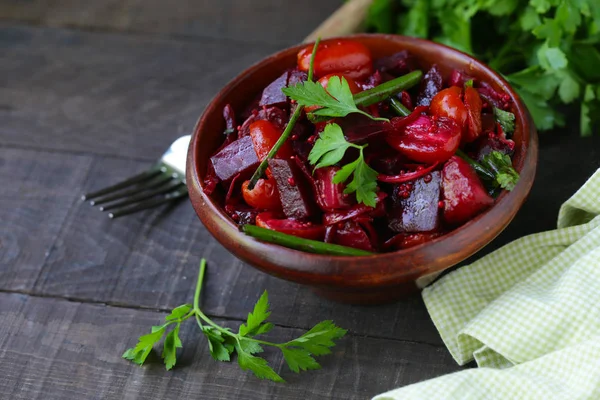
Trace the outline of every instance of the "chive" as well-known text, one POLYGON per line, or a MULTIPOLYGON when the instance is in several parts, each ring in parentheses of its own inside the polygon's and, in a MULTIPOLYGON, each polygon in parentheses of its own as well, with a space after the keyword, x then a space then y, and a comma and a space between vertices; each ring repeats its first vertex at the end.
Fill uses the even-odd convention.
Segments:
POLYGON ((390 97, 390 104, 395 111, 399 116, 405 117, 411 114, 411 112, 408 108, 403 105, 401 101, 394 97, 390 97))
POLYGON ((301 238, 276 231, 260 227, 254 225, 246 224, 241 227, 243 232, 250 236, 265 242, 277 244, 286 247, 312 253, 343 256, 365 256, 372 255, 375 253, 349 247, 326 243, 318 241, 301 238))
POLYGON ((470 164, 473 169, 485 179, 495 181, 495 174, 491 171, 474 160, 472 159, 460 149, 457 149, 455 154, 470 164))
MULTIPOLYGON (((248 188, 250 190, 254 189, 257 182, 263 175, 268 166, 268 161, 274 157, 287 140, 291 133, 304 108, 303 106, 298 105, 291 117, 286 127, 277 141, 266 156, 261 162, 259 166, 252 176, 249 183, 248 188)), ((312 52, 308 74, 308 80, 312 81, 314 72, 314 62, 317 50, 321 39, 319 37, 315 42, 312 52)))
POLYGON ((378 103, 388 98, 397 93, 410 88, 419 83, 423 74, 421 70, 416 70, 407 74, 379 85, 373 88, 359 93, 354 96, 354 101, 357 106, 367 106, 378 103))

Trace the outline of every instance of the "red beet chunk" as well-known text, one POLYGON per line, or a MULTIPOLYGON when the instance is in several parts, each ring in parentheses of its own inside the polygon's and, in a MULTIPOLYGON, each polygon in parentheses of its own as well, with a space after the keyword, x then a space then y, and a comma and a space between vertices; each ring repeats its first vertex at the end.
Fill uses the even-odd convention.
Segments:
POLYGON ((503 110, 508 110, 510 106, 511 100, 510 95, 496 91, 491 85, 486 82, 481 81, 478 85, 477 90, 484 101, 494 106, 503 110))
POLYGON ((334 184, 333 179, 335 175, 340 169, 339 167, 325 167, 314 170, 315 182, 315 186, 317 194, 317 202, 323 211, 329 211, 329 212, 340 209, 346 209, 352 206, 355 202, 354 197, 344 193, 345 184, 334 184))
POLYGON ((323 216, 323 222, 327 227, 349 219, 356 219, 357 217, 376 218, 385 216, 385 206, 383 201, 387 196, 387 194, 383 192, 379 192, 377 196, 377 204, 374 208, 361 203, 359 204, 354 204, 351 208, 336 210, 328 213, 323 216))
POLYGON ((308 78, 307 73, 304 71, 299 70, 298 68, 293 68, 295 69, 290 70, 288 79, 287 86, 294 86, 299 83, 306 81, 308 78))
POLYGON ((262 212, 256 218, 256 225, 264 228, 273 230, 287 234, 308 239, 321 241, 325 238, 326 228, 322 225, 309 222, 300 221, 293 219, 286 219, 272 212, 262 212))
POLYGON ((239 132, 239 136, 242 137, 249 135, 250 131, 249 127, 253 123, 260 120, 266 120, 272 123, 282 131, 283 131, 288 121, 288 116, 286 112, 280 108, 276 107, 270 107, 266 108, 263 108, 259 110, 254 110, 252 114, 245 120, 241 127, 239 132))
POLYGON ((439 204, 441 188, 441 173, 438 171, 433 171, 427 175, 412 182, 395 186, 392 198, 393 205, 390 213, 389 228, 394 231, 399 232, 426 232, 436 230, 439 226, 439 204))
POLYGON ((413 70, 413 59, 407 50, 403 50, 387 57, 382 57, 375 61, 375 67, 378 71, 390 73, 397 76, 405 74, 413 70))
POLYGON ((449 86, 456 86, 462 88, 463 88, 466 82, 470 80, 473 80, 474 78, 468 75, 461 71, 454 69, 451 74, 449 80, 449 86))
POLYGON ((239 174, 243 177, 256 168, 259 164, 259 160, 254 149, 253 143, 250 136, 246 136, 234 141, 221 150, 210 159, 214 168, 215 175, 222 181, 227 181, 239 174))
POLYGON ((281 90, 286 87, 289 77, 289 71, 286 72, 270 84, 263 90, 259 106, 273 106, 282 105, 286 103, 287 99, 286 95, 281 90))
POLYGON ((289 218, 308 218, 316 213, 316 205, 313 199, 314 195, 302 172, 294 160, 272 159, 268 163, 273 177, 276 181, 284 213, 289 218))
POLYGON ((489 195, 476 173, 467 162, 456 156, 454 156, 446 162, 442 171, 442 186, 444 202, 443 218, 448 224, 455 225, 459 225, 464 223, 471 219, 492 205, 495 201, 489 195))
POLYGON ((334 235, 334 243, 345 246, 370 251, 374 250, 370 240, 364 229, 357 223, 351 220, 343 222, 343 225, 338 228, 334 235))
POLYGON ((476 153, 476 157, 477 161, 481 162, 485 156, 489 154, 493 151, 497 151, 510 156, 514 153, 515 142, 509 139, 504 139, 493 134, 489 134, 486 136, 482 136, 476 143, 477 148, 476 153))
POLYGON ((443 80, 439 69, 437 65, 433 65, 433 66, 425 75, 422 80, 419 94, 417 98, 417 106, 429 106, 433 97, 442 89, 443 84, 443 80))

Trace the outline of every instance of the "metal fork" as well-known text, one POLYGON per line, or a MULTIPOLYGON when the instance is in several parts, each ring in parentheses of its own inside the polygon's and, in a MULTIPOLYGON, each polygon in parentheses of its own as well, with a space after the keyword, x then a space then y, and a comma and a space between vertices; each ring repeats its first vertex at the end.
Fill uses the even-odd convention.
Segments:
POLYGON ((185 169, 186 157, 191 135, 187 135, 179 138, 173 142, 169 148, 155 164, 148 170, 109 187, 83 195, 82 200, 90 200, 91 206, 99 206, 100 211, 109 211, 108 217, 115 218, 158 206, 186 196, 188 192, 185 180, 185 169))

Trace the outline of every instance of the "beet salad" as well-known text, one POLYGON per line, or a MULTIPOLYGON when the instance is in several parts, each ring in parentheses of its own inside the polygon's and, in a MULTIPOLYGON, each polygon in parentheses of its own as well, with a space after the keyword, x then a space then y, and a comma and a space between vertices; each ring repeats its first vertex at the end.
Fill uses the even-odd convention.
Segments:
POLYGON ((271 83, 243 110, 226 106, 223 111, 226 126, 222 145, 212 155, 204 181, 203 190, 222 203, 223 209, 247 233, 259 239, 302 250, 330 254, 359 255, 400 250, 432 240, 462 225, 493 205, 501 190, 512 190, 519 178, 511 159, 515 144, 510 138, 516 126, 510 96, 456 69, 444 77, 436 64, 422 71, 419 61, 405 51, 374 60, 368 48, 358 41, 334 39, 307 46, 298 53, 297 62, 271 83))

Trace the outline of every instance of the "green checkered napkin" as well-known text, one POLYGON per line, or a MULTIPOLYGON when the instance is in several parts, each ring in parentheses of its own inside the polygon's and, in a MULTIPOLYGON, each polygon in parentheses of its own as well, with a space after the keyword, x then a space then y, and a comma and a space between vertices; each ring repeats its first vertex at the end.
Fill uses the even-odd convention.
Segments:
POLYGON ((432 319, 454 359, 461 365, 475 359, 480 368, 466 370, 377 395, 373 400, 404 399, 530 399, 535 400, 564 399, 600 399, 600 169, 560 209, 557 230, 527 236, 511 243, 470 265, 461 268, 447 275, 423 291, 423 298, 432 319))

